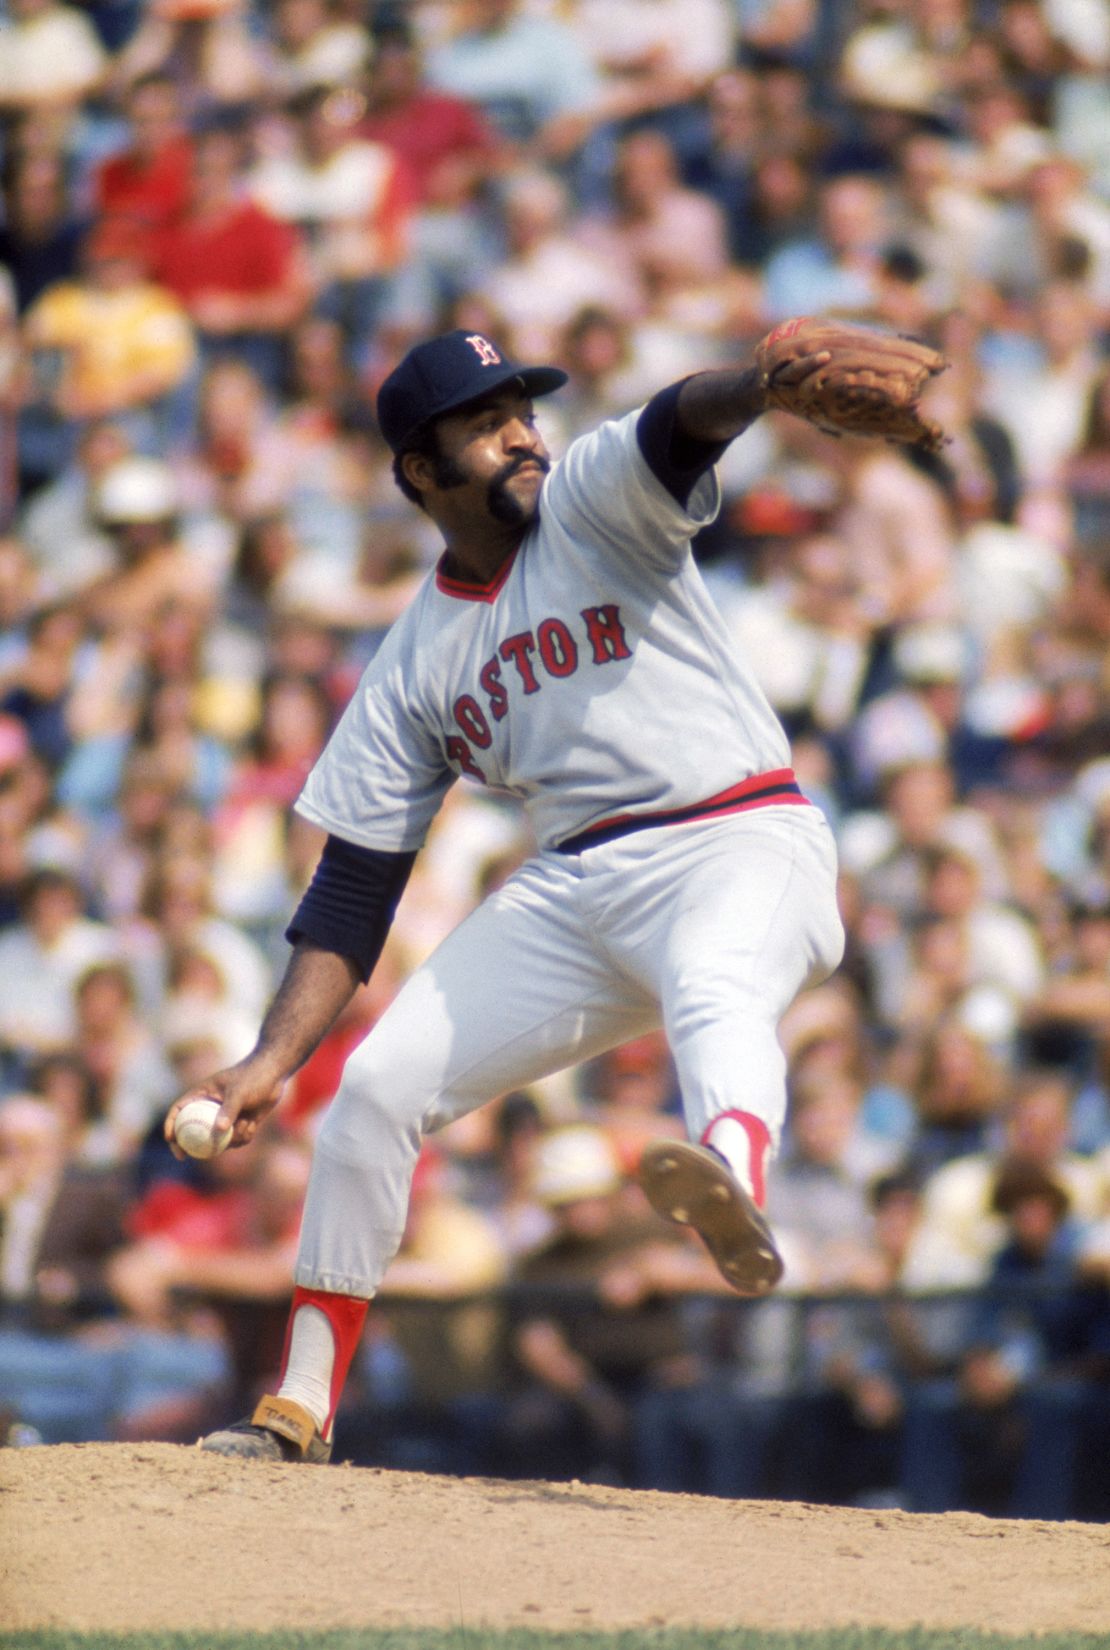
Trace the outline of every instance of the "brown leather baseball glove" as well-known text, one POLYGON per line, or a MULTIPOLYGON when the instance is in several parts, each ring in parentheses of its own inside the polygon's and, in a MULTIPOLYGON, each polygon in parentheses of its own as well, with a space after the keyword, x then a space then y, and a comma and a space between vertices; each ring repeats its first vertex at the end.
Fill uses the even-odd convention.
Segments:
POLYGON ((786 321, 768 333, 756 347, 755 358, 769 405, 801 417, 829 433, 874 437, 938 451, 947 440, 940 427, 919 413, 919 400, 930 379, 946 369, 948 362, 936 350, 913 340, 839 322, 803 317, 786 321))

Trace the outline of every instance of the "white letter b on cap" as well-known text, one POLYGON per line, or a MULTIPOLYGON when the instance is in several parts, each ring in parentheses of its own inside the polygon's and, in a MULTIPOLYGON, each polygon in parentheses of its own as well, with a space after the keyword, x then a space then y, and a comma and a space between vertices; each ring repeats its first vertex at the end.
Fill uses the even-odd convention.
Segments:
POLYGON ((475 351, 483 366, 500 364, 501 358, 497 350, 485 337, 476 334, 467 336, 465 340, 475 351))

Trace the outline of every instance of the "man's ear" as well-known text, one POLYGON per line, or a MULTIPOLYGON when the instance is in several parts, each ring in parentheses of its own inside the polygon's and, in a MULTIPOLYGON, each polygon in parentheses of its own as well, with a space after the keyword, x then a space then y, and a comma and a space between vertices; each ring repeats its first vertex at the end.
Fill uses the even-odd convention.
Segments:
POLYGON ((409 484, 422 494, 430 490, 434 482, 434 462, 428 455, 414 451, 409 451, 402 456, 401 463, 402 472, 409 484))

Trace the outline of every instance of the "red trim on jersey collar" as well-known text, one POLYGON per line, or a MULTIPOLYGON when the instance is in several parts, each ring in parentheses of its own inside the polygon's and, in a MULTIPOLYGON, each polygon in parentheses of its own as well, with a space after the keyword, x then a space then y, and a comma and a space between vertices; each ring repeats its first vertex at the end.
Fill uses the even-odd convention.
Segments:
POLYGON ((446 551, 437 565, 435 579, 437 589, 447 595, 457 599, 490 603, 494 601, 507 580, 519 551, 519 545, 510 554, 487 583, 456 578, 446 573, 443 565, 446 558, 446 551))

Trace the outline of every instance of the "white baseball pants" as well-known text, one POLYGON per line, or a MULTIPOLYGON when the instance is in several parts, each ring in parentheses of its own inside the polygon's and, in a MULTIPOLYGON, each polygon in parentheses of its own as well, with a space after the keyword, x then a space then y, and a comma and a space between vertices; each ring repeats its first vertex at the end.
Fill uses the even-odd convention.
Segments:
POLYGON ((663 1025, 674 1058, 689 1136, 697 1141, 716 1115, 737 1108, 761 1116, 777 1143, 786 1109, 785 1062, 777 1037, 777 1023, 799 990, 828 976, 842 957, 843 935, 835 894, 835 848, 830 830, 815 806, 767 806, 720 819, 649 828, 571 856, 543 851, 482 903, 411 976, 387 1011, 352 1055, 318 1135, 304 1215, 295 1280, 302 1286, 361 1297, 373 1295, 402 1238, 412 1174, 423 1135, 496 1097, 663 1025))

